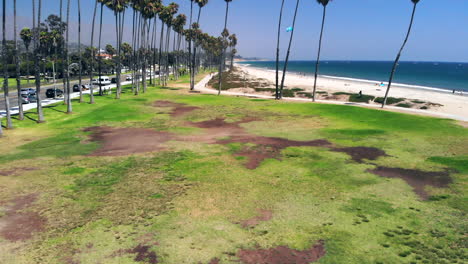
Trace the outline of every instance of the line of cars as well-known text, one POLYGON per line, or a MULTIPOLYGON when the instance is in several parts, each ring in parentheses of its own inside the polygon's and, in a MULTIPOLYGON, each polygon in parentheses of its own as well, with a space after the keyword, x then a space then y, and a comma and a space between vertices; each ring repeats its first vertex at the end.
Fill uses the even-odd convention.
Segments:
MULTIPOLYGON (((36 90, 31 88, 22 88, 21 91, 21 96, 22 104, 26 104, 33 103, 37 102, 36 90)), ((110 79, 108 76, 102 76, 101 78, 92 80, 92 85, 97 85, 106 86, 112 83, 117 83, 117 79, 115 78, 110 79)), ((63 96, 64 93, 63 90, 54 88, 47 89, 45 94, 47 98, 54 98, 63 96)), ((90 84, 81 84, 81 91, 85 91, 90 89, 90 84)), ((73 92, 80 92, 80 85, 76 83, 73 87, 73 92)), ((126 81, 131 81, 133 77, 129 76, 126 76, 126 81)))

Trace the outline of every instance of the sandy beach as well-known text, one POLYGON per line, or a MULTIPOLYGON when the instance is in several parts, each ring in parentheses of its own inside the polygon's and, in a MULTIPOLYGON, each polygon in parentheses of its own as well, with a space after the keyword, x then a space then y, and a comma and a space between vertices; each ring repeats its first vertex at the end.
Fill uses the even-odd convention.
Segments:
MULTIPOLYGON (((451 91, 434 88, 405 85, 392 85, 389 96, 392 97, 405 98, 413 100, 420 100, 442 105, 440 106, 431 108, 430 111, 460 116, 468 118, 468 94, 457 92, 454 95, 451 91)), ((320 76, 318 79, 317 91, 326 91, 330 93, 337 92, 359 93, 360 90, 364 94, 371 95, 382 98, 385 94, 386 86, 382 87, 376 82, 362 80, 346 79, 320 76)), ((287 73, 285 81, 285 85, 289 88, 301 88, 310 93, 313 88, 314 77, 301 75, 292 73, 287 73)), ((252 67, 240 64, 235 65, 252 77, 265 79, 273 83, 275 82, 275 72, 271 70, 252 67)))

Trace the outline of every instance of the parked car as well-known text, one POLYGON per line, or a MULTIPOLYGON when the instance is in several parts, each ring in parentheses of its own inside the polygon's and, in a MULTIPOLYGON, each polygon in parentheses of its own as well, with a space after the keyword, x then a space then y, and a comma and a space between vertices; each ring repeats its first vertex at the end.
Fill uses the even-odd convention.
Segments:
POLYGON ((111 81, 111 83, 116 84, 117 82, 117 78, 112 78, 111 81))
POLYGON ((131 76, 126 76, 126 79, 124 80, 128 81, 132 81, 133 79, 133 77, 131 76))
POLYGON ((46 93, 46 97, 49 98, 53 98, 63 96, 63 91, 61 89, 57 89, 52 88, 48 89, 47 89, 46 93))
POLYGON ((25 88, 21 89, 21 94, 23 95, 27 95, 36 94, 36 90, 31 88, 25 88))
POLYGON ((98 79, 93 79, 92 82, 93 85, 100 85, 104 86, 112 84, 111 83, 111 82, 108 76, 102 76, 98 79))
MULTIPOLYGON (((78 92, 80 91, 79 86, 79 84, 75 84, 73 87, 73 92, 78 92)), ((84 91, 89 90, 89 85, 82 84, 81 87, 82 87, 81 90, 84 91)))

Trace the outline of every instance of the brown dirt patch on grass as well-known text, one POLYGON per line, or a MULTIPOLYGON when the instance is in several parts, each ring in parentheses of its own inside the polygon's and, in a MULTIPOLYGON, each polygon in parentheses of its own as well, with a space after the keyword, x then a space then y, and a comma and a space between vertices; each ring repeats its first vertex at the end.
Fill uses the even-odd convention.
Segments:
POLYGON ((172 102, 170 101, 161 100, 153 103, 153 106, 158 107, 168 107, 173 108, 169 114, 173 117, 177 117, 182 116, 186 114, 195 110, 200 109, 199 107, 189 106, 188 106, 184 104, 172 102))
POLYGON ((140 244, 135 247, 136 248, 122 250, 124 249, 119 250, 110 256, 112 257, 123 256, 121 255, 128 254, 135 254, 135 256, 133 260, 136 262, 141 262, 151 264, 157 264, 158 262, 158 258, 155 252, 150 250, 152 246, 149 246, 140 244))
POLYGON ((326 254, 326 252, 323 241, 319 241, 319 242, 310 248, 302 251, 291 249, 285 246, 279 246, 274 248, 266 249, 240 249, 237 255, 239 258, 241 263, 248 264, 308 264, 317 261, 326 254))
POLYGON ((221 261, 217 258, 212 259, 209 263, 210 264, 219 264, 220 262, 221 261))
POLYGON ((426 200, 429 198, 429 194, 425 190, 425 186, 442 187, 447 187, 452 181, 449 172, 445 171, 439 172, 424 171, 412 169, 393 168, 385 167, 378 167, 374 169, 369 169, 368 171, 379 176, 387 178, 398 178, 402 179, 412 186, 415 193, 421 197, 421 199, 426 200))
POLYGON ((0 171, 0 176, 14 176, 19 175, 24 172, 33 171, 38 170, 38 168, 30 167, 24 167, 26 168, 20 167, 22 168, 17 168, 9 170, 6 170, 0 171))
POLYGON ((44 230, 45 226, 46 220, 36 212, 26 210, 37 200, 38 194, 30 194, 28 195, 20 196, 8 202, 6 207, 5 214, 0 220, 0 236, 9 241, 20 241, 30 239, 36 233, 44 230))
POLYGON ((151 129, 135 128, 117 128, 107 127, 90 127, 83 130, 86 132, 91 132, 90 139, 92 141, 101 143, 101 147, 93 152, 90 156, 120 156, 138 153, 150 152, 164 150, 164 143, 174 138, 174 135, 170 133, 157 131, 151 129))
POLYGON ((260 120, 258 118, 248 117, 240 121, 231 123, 227 123, 224 119, 220 118, 196 123, 190 123, 190 125, 200 128, 204 128, 206 131, 205 136, 189 137, 185 140, 196 140, 194 141, 216 144, 222 144, 224 145, 232 143, 255 144, 255 146, 249 147, 245 146, 239 151, 234 154, 238 156, 246 157, 248 160, 245 166, 249 169, 256 169, 265 159, 272 158, 280 160, 281 152, 284 149, 288 147, 300 147, 304 146, 321 147, 331 147, 332 144, 328 141, 323 139, 310 141, 297 141, 281 138, 259 136, 247 133, 244 128, 239 125, 241 124, 260 120), (226 139, 219 139, 221 138, 228 138, 226 139))
POLYGON ((241 221, 240 224, 243 228, 252 228, 256 226, 261 222, 267 221, 271 220, 272 216, 273 216, 272 211, 268 210, 261 209, 257 209, 258 215, 252 218, 245 220, 241 221))
POLYGON ((351 156, 353 160, 357 162, 362 163, 364 159, 371 160, 375 160, 382 156, 388 156, 385 151, 382 150, 377 148, 369 147, 347 147, 343 148, 332 148, 333 151, 346 153, 347 154, 351 156))

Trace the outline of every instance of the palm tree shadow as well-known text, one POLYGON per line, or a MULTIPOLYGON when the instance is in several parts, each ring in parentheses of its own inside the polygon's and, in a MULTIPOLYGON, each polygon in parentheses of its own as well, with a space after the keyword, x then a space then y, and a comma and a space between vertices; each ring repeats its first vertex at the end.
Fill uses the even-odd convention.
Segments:
POLYGON ((32 121, 37 122, 38 120, 30 116, 32 114, 38 115, 36 114, 38 113, 34 113, 28 112, 29 113, 24 113, 24 117, 32 121))
POLYGON ((65 111, 57 109, 55 108, 59 105, 50 105, 48 106, 43 106, 44 109, 50 109, 58 112, 65 113, 66 113, 65 111))

